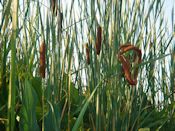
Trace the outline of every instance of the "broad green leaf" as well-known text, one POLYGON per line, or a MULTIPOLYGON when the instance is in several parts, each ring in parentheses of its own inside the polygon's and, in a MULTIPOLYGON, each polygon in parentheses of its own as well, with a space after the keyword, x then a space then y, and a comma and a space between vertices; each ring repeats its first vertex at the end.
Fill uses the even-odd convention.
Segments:
POLYGON ((25 80, 25 84, 23 93, 22 106, 20 112, 20 124, 19 122, 20 126, 20 131, 39 131, 39 128, 37 122, 35 110, 37 101, 37 97, 36 93, 31 84, 26 78, 25 80))
POLYGON ((150 128, 141 128, 137 131, 150 131, 150 128))
POLYGON ((76 121, 74 126, 73 127, 72 131, 77 131, 83 119, 83 117, 88 106, 95 93, 97 89, 100 85, 102 81, 99 82, 99 83, 95 88, 85 103, 76 121))
POLYGON ((48 100, 49 107, 49 111, 45 117, 45 130, 48 131, 46 130, 50 131, 48 130, 52 131, 56 131, 60 130, 60 114, 61 116, 60 104, 54 104, 54 105, 49 101, 48 100))

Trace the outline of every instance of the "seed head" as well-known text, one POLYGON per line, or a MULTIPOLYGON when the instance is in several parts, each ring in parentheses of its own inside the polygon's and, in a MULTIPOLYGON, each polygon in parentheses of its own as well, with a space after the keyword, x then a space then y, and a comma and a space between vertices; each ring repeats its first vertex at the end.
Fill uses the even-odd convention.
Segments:
POLYGON ((88 44, 87 42, 85 46, 86 50, 86 59, 88 66, 90 63, 90 53, 88 45, 88 44))
POLYGON ((45 50, 46 52, 45 42, 43 41, 40 46, 40 76, 43 78, 45 78, 45 50))
POLYGON ((96 52, 98 56, 100 53, 101 48, 102 36, 102 30, 101 26, 98 26, 97 30, 96 43, 96 52))
POLYGON ((57 0, 51 0, 50 3, 51 1, 51 6, 52 14, 56 14, 57 16, 57 0))

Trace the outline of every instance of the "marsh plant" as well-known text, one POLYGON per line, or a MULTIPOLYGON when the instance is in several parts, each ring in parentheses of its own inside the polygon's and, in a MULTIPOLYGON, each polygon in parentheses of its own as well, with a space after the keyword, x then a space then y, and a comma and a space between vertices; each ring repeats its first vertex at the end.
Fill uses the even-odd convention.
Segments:
POLYGON ((171 9, 171 17, 168 25, 166 19, 164 2, 167 0, 106 0, 53 0, 48 1, 36 0, 1 0, 0 3, 0 130, 43 131, 48 131, 71 130, 76 131, 80 130, 107 131, 165 130, 175 130, 175 73, 174 14, 174 8, 171 9))

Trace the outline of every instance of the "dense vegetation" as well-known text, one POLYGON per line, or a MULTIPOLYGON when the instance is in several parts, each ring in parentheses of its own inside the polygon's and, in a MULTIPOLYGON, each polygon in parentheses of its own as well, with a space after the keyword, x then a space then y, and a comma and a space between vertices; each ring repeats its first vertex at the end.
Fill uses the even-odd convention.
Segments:
POLYGON ((175 88, 175 62, 174 25, 174 8, 172 8, 171 21, 171 25, 167 25, 165 17, 163 0, 135 0, 131 1, 113 0, 75 0, 68 1, 52 0, 48 1, 30 0, 21 1, 17 0, 2 0, 0 3, 0 131, 6 130, 9 131, 15 130, 28 131, 46 131, 71 130, 75 131, 80 130, 92 130, 96 131, 107 130, 111 131, 126 130, 132 131, 141 130, 175 130, 175 98, 174 94, 175 88))

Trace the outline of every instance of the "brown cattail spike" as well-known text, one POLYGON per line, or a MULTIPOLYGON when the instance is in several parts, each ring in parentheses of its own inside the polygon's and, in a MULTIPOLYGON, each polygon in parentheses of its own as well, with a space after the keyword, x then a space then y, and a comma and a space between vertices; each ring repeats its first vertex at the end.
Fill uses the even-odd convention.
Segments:
POLYGON ((50 1, 51 3, 52 14, 56 14, 57 16, 57 0, 52 0, 50 1))
POLYGON ((96 52, 98 56, 100 53, 101 48, 102 36, 102 30, 101 26, 98 26, 97 30, 96 43, 96 52))
POLYGON ((90 63, 90 53, 89 49, 88 44, 85 45, 86 53, 86 59, 88 66, 90 63))
POLYGON ((43 78, 45 78, 45 53, 46 51, 45 42, 43 41, 40 46, 40 76, 43 78))
POLYGON ((60 11, 59 16, 60 14, 60 27, 62 31, 63 21, 63 12, 60 11))

